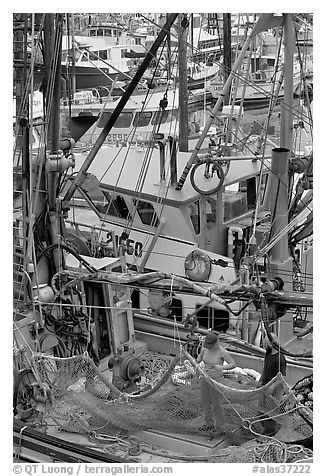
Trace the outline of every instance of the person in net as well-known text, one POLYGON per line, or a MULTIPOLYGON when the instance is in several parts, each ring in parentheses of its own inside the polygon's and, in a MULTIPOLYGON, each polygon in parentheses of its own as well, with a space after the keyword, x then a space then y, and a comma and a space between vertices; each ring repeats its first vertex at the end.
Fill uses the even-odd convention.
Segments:
MULTIPOLYGON (((221 379, 222 375, 222 370, 230 370, 236 367, 235 363, 231 355, 219 344, 218 333, 214 331, 210 331, 206 336, 201 350, 197 360, 198 364, 202 362, 205 371, 213 380, 217 381, 221 379)), ((225 415, 221 399, 223 398, 221 393, 202 377, 201 382, 201 399, 205 416, 205 424, 198 429, 204 432, 223 433, 225 424, 225 415)))

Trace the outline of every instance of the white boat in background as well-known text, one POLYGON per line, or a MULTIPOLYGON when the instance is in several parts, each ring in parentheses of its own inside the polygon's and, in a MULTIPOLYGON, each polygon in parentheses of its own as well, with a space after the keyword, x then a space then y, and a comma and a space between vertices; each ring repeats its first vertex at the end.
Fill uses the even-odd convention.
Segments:
MULTIPOLYGON (((162 134, 165 138, 170 135, 176 137, 179 133, 179 103, 178 88, 168 87, 156 88, 151 90, 138 88, 137 92, 130 98, 114 127, 106 138, 105 143, 117 145, 132 143, 143 145, 153 140, 153 133, 157 130, 157 140, 162 134)), ((60 116, 61 132, 63 136, 69 131, 71 137, 80 139, 80 143, 87 145, 96 140, 106 122, 114 110, 119 101, 117 97, 102 99, 97 98, 89 91, 76 93, 74 102, 70 105, 62 103, 60 116)), ((194 121, 189 123, 189 136, 195 136, 199 131, 199 125, 194 121)), ((190 105, 194 105, 202 100, 201 91, 197 91, 191 98, 190 105)))
POLYGON ((112 88, 113 80, 129 80, 131 69, 140 62, 137 58, 144 58, 146 51, 142 45, 137 45, 134 37, 127 35, 126 31, 111 26, 106 28, 108 32, 114 32, 116 36, 106 35, 104 30, 103 36, 98 35, 82 36, 74 36, 73 40, 65 35, 63 38, 63 46, 62 59, 63 71, 67 68, 72 68, 71 63, 72 62, 71 55, 74 54, 74 72, 76 80, 76 89, 80 90, 98 88, 106 88, 106 94, 112 88), (74 41, 73 47, 70 43, 74 41))

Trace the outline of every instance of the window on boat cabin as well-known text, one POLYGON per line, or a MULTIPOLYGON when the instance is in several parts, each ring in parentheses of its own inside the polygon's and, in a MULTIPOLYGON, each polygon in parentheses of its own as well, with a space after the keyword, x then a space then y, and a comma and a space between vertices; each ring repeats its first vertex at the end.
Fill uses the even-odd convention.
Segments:
POLYGON ((264 202, 267 188, 268 179, 269 175, 267 173, 262 175, 262 179, 260 187, 260 206, 262 206, 264 202))
POLYGON ((94 61, 94 60, 98 60, 98 53, 100 52, 96 51, 90 51, 89 54, 89 60, 94 61))
POLYGON ((135 43, 136 45, 140 45, 141 43, 141 39, 139 38, 135 38, 135 43))
POLYGON ((249 178, 249 179, 232 184, 225 187, 223 193, 224 221, 227 221, 238 217, 246 213, 251 209, 255 208, 256 202, 256 177, 249 178))
POLYGON ((156 111, 153 116, 152 123, 154 125, 166 123, 169 116, 170 111, 168 110, 159 110, 161 111, 156 111))
POLYGON ((120 195, 113 196, 109 192, 102 190, 102 194, 103 194, 105 198, 102 203, 96 202, 96 207, 100 213, 105 213, 105 214, 120 218, 125 219, 129 216, 129 210, 124 198, 120 195))
POLYGON ((101 50, 100 49, 99 54, 100 59, 106 60, 108 59, 107 56, 107 50, 101 50))
POLYGON ((152 204, 149 202, 138 200, 138 202, 134 201, 134 205, 136 205, 137 209, 137 211, 143 224, 148 225, 155 227, 157 227, 159 223, 159 220, 154 208, 152 204))
POLYGON ((89 60, 88 56, 88 52, 86 51, 84 51, 82 57, 81 56, 81 61, 87 61, 89 60))
MULTIPOLYGON (((133 113, 131 112, 122 112, 119 116, 114 125, 114 128, 126 128, 130 127, 133 117, 133 113)), ((97 124, 97 127, 102 128, 104 127, 110 117, 112 113, 113 112, 104 112, 101 116, 97 124)))
POLYGON ((200 205, 199 200, 197 200, 189 205, 188 206, 189 214, 195 233, 197 236, 200 232, 200 205))
POLYGON ((229 313, 225 310, 215 308, 210 306, 206 306, 201 308, 202 304, 196 304, 196 310, 199 309, 196 313, 199 325, 204 328, 211 329, 217 331, 224 332, 228 329, 229 325, 229 313))
POLYGON ((217 209, 216 203, 216 199, 215 199, 211 197, 206 197, 206 220, 208 225, 216 223, 216 207, 217 209))
POLYGON ((125 58, 126 57, 127 49, 121 49, 121 58, 125 58))
POLYGON ((150 122, 152 115, 152 113, 150 112, 136 112, 133 122, 133 126, 138 127, 142 127, 147 126, 150 122))

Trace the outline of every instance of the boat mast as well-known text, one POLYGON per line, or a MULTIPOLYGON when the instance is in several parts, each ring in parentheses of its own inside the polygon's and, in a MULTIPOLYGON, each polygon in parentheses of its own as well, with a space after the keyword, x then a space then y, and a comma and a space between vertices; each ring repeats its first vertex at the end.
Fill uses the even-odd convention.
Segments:
MULTIPOLYGON (((224 83, 226 83, 232 67, 231 60, 231 13, 223 13, 223 73, 224 83)), ((224 101, 224 105, 227 105, 229 103, 229 99, 231 86, 225 91, 224 101)))
POLYGON ((188 152, 188 90, 187 83, 188 85, 187 76, 187 38, 189 22, 186 14, 180 14, 179 18, 178 33, 178 51, 179 85, 179 109, 180 113, 179 128, 179 150, 182 152, 188 152))
MULTIPOLYGON (((166 66, 167 68, 167 78, 168 84, 171 79, 171 37, 170 30, 167 34, 166 44, 167 58, 166 66)), ((169 15, 167 12, 166 17, 166 21, 168 21, 169 15)))
POLYGON ((293 126, 292 122, 293 98, 293 73, 294 69, 293 64, 293 59, 295 44, 295 39, 294 24, 292 14, 285 14, 284 23, 284 38, 283 42, 284 46, 284 99, 281 105, 281 117, 280 140, 280 147, 292 150, 292 138, 293 126))
MULTIPOLYGON (((270 255, 270 265, 267 271, 269 278, 287 276, 287 280, 291 281, 291 277, 293 272, 293 263, 289 252, 288 233, 284 233, 281 239, 277 240, 277 235, 288 226, 289 202, 289 154, 292 149, 292 117, 293 95, 293 79, 294 27, 292 14, 283 14, 284 42, 284 60, 285 64, 284 85, 284 99, 281 105, 281 124, 280 147, 272 149, 271 170, 271 186, 270 190, 271 196, 270 206, 271 218, 271 226, 270 241, 276 238, 275 243, 271 248, 270 255)), ((282 318, 278 320, 278 334, 281 345, 289 340, 293 334, 293 326, 292 313, 288 311, 282 318)))
MULTIPOLYGON (((59 245, 60 239, 64 234, 64 227, 60 212, 57 208, 57 187, 60 174, 59 169, 59 162, 62 159, 60 151, 61 148, 59 144, 60 124, 59 118, 60 114, 61 74, 62 39, 63 23, 63 15, 49 13, 45 17, 45 60, 46 71, 50 71, 47 81, 47 101, 46 116, 48 119, 48 126, 47 149, 49 153, 46 159, 48 202, 48 215, 49 223, 48 227, 51 245, 59 245), (57 157, 57 166, 53 166, 56 159, 57 157)), ((63 256, 59 250, 55 250, 53 256, 56 269, 60 268, 62 264, 63 256)))

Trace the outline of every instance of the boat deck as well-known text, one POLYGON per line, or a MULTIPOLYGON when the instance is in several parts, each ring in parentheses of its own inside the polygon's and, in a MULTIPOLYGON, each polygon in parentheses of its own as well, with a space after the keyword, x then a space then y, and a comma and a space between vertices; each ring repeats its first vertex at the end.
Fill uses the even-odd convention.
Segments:
POLYGON ((153 463, 182 462, 193 462, 198 461, 209 462, 209 459, 220 455, 223 450, 230 446, 242 444, 249 439, 232 433, 223 437, 219 436, 214 437, 180 434, 171 434, 152 430, 137 432, 127 435, 116 437, 100 435, 96 437, 74 433, 63 432, 59 432, 57 428, 49 425, 47 435, 63 439, 64 441, 79 445, 84 448, 93 449, 129 462, 153 463))

